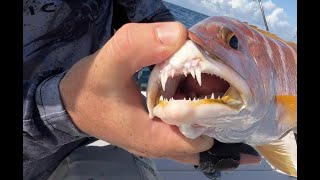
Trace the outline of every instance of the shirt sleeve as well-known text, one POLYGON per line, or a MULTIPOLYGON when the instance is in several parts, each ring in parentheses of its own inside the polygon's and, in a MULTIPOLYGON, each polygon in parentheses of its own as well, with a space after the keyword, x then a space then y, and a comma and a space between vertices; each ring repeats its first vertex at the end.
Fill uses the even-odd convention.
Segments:
POLYGON ((59 73, 51 71, 52 72, 45 72, 31 80, 25 81, 23 85, 25 90, 24 94, 23 109, 23 126, 24 148, 24 158, 31 159, 40 159, 49 155, 57 151, 61 146, 88 136, 88 135, 77 128, 64 108, 63 104, 60 97, 59 84, 66 72, 59 73))

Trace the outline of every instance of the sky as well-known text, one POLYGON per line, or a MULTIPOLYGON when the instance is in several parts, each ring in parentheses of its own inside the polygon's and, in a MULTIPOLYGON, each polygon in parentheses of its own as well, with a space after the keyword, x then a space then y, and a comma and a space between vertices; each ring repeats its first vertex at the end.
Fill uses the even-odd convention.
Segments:
MULTIPOLYGON (((258 0, 163 0, 170 3, 178 5, 201 13, 210 16, 223 15, 232 17, 242 21, 248 22, 250 24, 255 25, 265 30, 265 27, 263 19, 258 0)), ((297 0, 261 0, 267 21, 268 26, 271 33, 273 33, 286 40, 296 42, 297 40, 296 36, 297 26, 297 0)))

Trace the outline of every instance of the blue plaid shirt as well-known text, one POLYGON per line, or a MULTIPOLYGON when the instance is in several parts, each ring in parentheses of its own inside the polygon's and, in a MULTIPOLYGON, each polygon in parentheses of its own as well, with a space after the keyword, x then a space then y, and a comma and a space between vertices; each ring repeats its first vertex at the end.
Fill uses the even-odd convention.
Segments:
POLYGON ((71 66, 84 57, 93 53, 109 40, 114 31, 112 17, 120 9, 114 9, 114 2, 117 2, 119 6, 123 8, 127 18, 132 22, 145 22, 166 21, 175 20, 163 4, 162 1, 154 0, 120 0, 116 1, 108 0, 84 0, 80 1, 72 0, 48 0, 44 1, 38 0, 33 1, 27 0, 23 0, 23 41, 24 45, 23 54, 23 73, 24 77, 23 82, 23 173, 24 179, 47 179, 48 177, 56 167, 71 151, 85 143, 92 138, 82 132, 74 125, 63 106, 60 97, 58 86, 61 79, 71 66))

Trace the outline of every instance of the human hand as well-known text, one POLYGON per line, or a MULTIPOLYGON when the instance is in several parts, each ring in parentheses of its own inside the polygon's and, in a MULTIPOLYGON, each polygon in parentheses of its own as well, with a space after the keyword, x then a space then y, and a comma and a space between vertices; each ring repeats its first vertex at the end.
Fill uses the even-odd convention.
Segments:
POLYGON ((82 59, 74 65, 60 82, 60 91, 65 108, 76 126, 85 133, 123 148, 130 152, 140 156, 153 157, 165 157, 174 159, 181 162, 185 162, 197 165, 199 162, 199 152, 207 150, 213 145, 213 139, 205 136, 202 136, 196 139, 188 139, 181 134, 177 127, 165 123, 158 119, 151 121, 141 101, 141 94, 139 89, 132 77, 135 72, 143 67, 159 63, 167 59, 183 45, 187 37, 187 31, 181 23, 173 22, 167 23, 134 24, 134 23, 125 25, 117 31, 115 35, 99 50, 93 54, 82 59))
POLYGON ((102 48, 92 55, 85 57, 73 66, 61 81, 60 86, 61 95, 66 109, 75 124, 79 129, 88 134, 123 148, 132 153, 143 156, 156 157, 191 156, 190 158, 193 159, 194 154, 208 149, 212 146, 213 142, 211 138, 203 136, 193 140, 187 138, 182 135, 176 127, 166 124, 159 120, 150 120, 148 114, 141 101, 141 94, 139 89, 132 77, 135 72, 143 67, 158 63, 168 58, 184 44, 187 35, 186 30, 181 23, 173 22, 168 23, 138 24, 128 24, 119 29, 112 39, 111 39, 102 48))

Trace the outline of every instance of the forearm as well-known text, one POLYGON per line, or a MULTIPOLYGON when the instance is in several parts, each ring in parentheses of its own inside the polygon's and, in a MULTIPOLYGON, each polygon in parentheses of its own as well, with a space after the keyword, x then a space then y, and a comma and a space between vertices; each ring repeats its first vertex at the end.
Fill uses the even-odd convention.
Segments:
POLYGON ((23 127, 24 149, 24 153, 25 159, 40 159, 57 151, 63 145, 80 139, 84 137, 88 137, 88 135, 82 132, 73 124, 60 99, 59 82, 65 73, 58 70, 46 72, 28 81, 24 81, 24 91, 23 114, 23 127))

